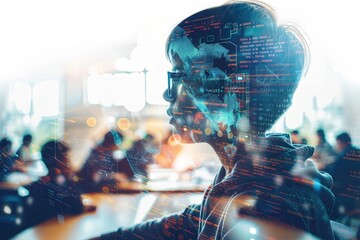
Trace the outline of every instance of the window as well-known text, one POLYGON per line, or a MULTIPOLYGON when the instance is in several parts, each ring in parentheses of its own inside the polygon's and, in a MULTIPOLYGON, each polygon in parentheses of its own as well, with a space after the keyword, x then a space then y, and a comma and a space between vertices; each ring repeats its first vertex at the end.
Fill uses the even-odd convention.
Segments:
POLYGON ((146 101, 150 104, 165 105, 169 104, 162 98, 163 93, 167 88, 167 72, 165 71, 148 71, 146 77, 146 101))
POLYGON ((20 112, 25 114, 29 114, 30 113, 31 105, 31 87, 29 84, 25 83, 17 82, 19 83, 15 83, 13 91, 14 102, 16 109, 20 112))
POLYGON ((53 116, 57 116, 59 113, 59 85, 58 81, 52 80, 50 81, 46 81, 35 84, 33 90, 33 99, 34 113, 37 115, 46 117, 53 116))

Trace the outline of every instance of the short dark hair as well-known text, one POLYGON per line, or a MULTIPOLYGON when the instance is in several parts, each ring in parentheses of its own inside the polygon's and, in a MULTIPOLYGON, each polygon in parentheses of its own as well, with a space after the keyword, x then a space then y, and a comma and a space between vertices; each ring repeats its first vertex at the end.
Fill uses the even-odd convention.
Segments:
POLYGON ((291 133, 291 134, 298 135, 299 135, 299 131, 297 130, 293 130, 291 133))
POLYGON ((32 142, 32 135, 30 134, 25 134, 23 137, 23 144, 28 145, 32 142))
POLYGON ((42 159, 48 169, 57 167, 59 163, 57 161, 63 162, 64 164, 65 158, 65 154, 69 151, 69 147, 67 146, 62 142, 58 140, 53 140, 46 142, 42 147, 41 151, 42 159))
POLYGON ((326 139, 325 132, 323 129, 318 129, 316 132, 317 136, 323 140, 325 140, 326 139))
POLYGON ((5 137, 2 139, 1 138, 0 145, 0 153, 8 148, 12 146, 12 141, 5 137))
POLYGON ((210 65, 216 74, 209 74, 205 68, 193 73, 194 78, 192 90, 196 92, 195 97, 205 97, 208 92, 224 92, 223 96, 217 95, 220 100, 227 94, 235 94, 238 101, 238 108, 239 116, 246 116, 251 127, 251 131, 255 136, 269 129, 288 108, 291 104, 292 97, 307 66, 307 45, 303 37, 295 27, 278 23, 275 12, 268 6, 261 3, 239 1, 200 11, 185 19, 174 28, 167 41, 166 51, 169 61, 173 60, 183 66, 187 67, 192 64, 200 64, 205 61, 212 61, 210 65), (245 79, 248 83, 245 90, 240 89, 237 84, 245 79), (194 52, 202 56, 197 59, 191 59, 194 52), (257 46, 259 42, 264 42, 262 48, 257 46))
POLYGON ((123 136, 120 132, 113 129, 112 129, 105 134, 102 142, 101 145, 105 147, 112 147, 121 144, 122 140, 123 140, 123 136))
POLYGON ((344 132, 342 133, 338 135, 337 134, 336 140, 343 143, 350 144, 351 144, 351 140, 352 142, 350 135, 346 132, 344 132))

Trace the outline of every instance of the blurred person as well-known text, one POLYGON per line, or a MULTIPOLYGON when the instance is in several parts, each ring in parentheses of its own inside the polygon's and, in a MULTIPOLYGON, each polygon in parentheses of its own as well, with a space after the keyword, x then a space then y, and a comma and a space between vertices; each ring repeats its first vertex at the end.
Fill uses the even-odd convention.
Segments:
POLYGON ((5 137, 0 140, 0 181, 5 179, 8 174, 16 169, 16 158, 18 158, 14 154, 12 150, 12 144, 13 144, 11 140, 5 137))
POLYGON ((292 131, 291 132, 291 139, 293 144, 307 144, 307 140, 306 138, 301 136, 299 130, 294 130, 292 131))
POLYGON ((131 148, 126 151, 126 156, 130 164, 135 176, 140 182, 147 183, 149 179, 148 169, 150 165, 155 163, 157 154, 160 152, 160 147, 155 138, 152 134, 146 133, 143 137, 136 141, 132 144, 131 148))
POLYGON ((314 159, 317 165, 318 169, 320 169, 325 170, 327 166, 335 161, 335 158, 336 154, 331 145, 328 143, 325 132, 324 130, 320 128, 316 132, 316 138, 317 144, 316 142, 315 152, 312 158, 314 159))
POLYGON ((244 232, 236 234, 238 217, 250 216, 292 226, 310 233, 322 239, 334 239, 328 216, 328 212, 333 204, 333 195, 330 191, 331 179, 329 175, 318 171, 313 161, 307 160, 314 152, 313 147, 301 145, 292 145, 289 134, 264 134, 291 105, 291 100, 304 71, 307 60, 306 45, 294 27, 278 24, 275 13, 269 6, 259 2, 232 1, 221 6, 207 9, 194 14, 185 19, 174 28, 167 41, 166 52, 169 60, 173 66, 173 72, 168 72, 168 88, 164 93, 164 98, 171 104, 167 112, 175 131, 181 138, 182 143, 193 143, 206 142, 214 148, 220 159, 222 166, 214 181, 205 192, 201 204, 188 206, 183 212, 148 221, 128 228, 121 228, 115 232, 103 235, 100 239, 222 239, 234 235, 237 240, 244 232), (232 219, 228 210, 235 206, 237 214, 232 219), (251 204, 239 204, 246 198, 251 204))
POLYGON ((33 160, 32 157, 32 145, 31 147, 32 139, 32 135, 30 134, 25 134, 23 137, 22 144, 16 152, 17 157, 18 155, 18 160, 26 163, 33 160))
POLYGON ((82 168, 77 174, 79 178, 79 183, 82 189, 87 192, 98 191, 103 191, 105 186, 107 191, 117 183, 117 181, 129 181, 133 176, 132 170, 122 150, 119 146, 123 140, 123 136, 119 131, 111 130, 104 135, 103 140, 92 149, 82 168))
POLYGON ((32 226, 52 217, 56 216, 59 222, 64 222, 64 214, 78 214, 88 210, 94 210, 94 206, 84 206, 82 202, 80 189, 74 184, 73 179, 74 174, 71 168, 68 153, 69 155, 69 147, 59 140, 51 140, 44 144, 41 149, 41 153, 43 161, 48 169, 48 174, 36 182, 27 187, 33 200, 33 204, 24 212, 27 214, 25 219, 27 226, 32 226))
POLYGON ((329 168, 329 172, 333 178, 334 184, 332 189, 336 198, 336 202, 332 216, 333 219, 349 225, 352 218, 357 219, 360 223, 360 171, 359 173, 360 165, 360 149, 359 149, 352 145, 351 137, 346 131, 336 136, 336 150, 338 154, 334 163, 329 168))
POLYGON ((295 130, 291 131, 291 139, 293 144, 302 144, 302 142, 299 131, 298 130, 295 130))

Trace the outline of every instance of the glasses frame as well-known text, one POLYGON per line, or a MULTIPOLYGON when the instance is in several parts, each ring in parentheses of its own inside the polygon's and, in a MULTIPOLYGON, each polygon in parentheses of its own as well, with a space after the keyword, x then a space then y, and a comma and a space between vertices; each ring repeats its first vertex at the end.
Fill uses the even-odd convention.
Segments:
POLYGON ((169 97, 171 99, 175 99, 176 96, 172 94, 172 90, 174 85, 177 85, 182 82, 184 78, 187 75, 183 72, 174 72, 168 71, 167 74, 168 78, 168 82, 167 97, 169 97))

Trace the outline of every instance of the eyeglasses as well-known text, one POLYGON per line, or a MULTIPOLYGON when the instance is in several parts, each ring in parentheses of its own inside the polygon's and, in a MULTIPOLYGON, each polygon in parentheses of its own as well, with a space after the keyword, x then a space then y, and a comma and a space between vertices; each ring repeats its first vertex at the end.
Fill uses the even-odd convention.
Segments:
POLYGON ((172 100, 176 97, 177 91, 177 87, 179 84, 183 79, 186 75, 184 72, 169 72, 167 73, 168 77, 168 84, 167 95, 167 99, 172 100), (174 90, 175 88, 176 90, 174 90))

